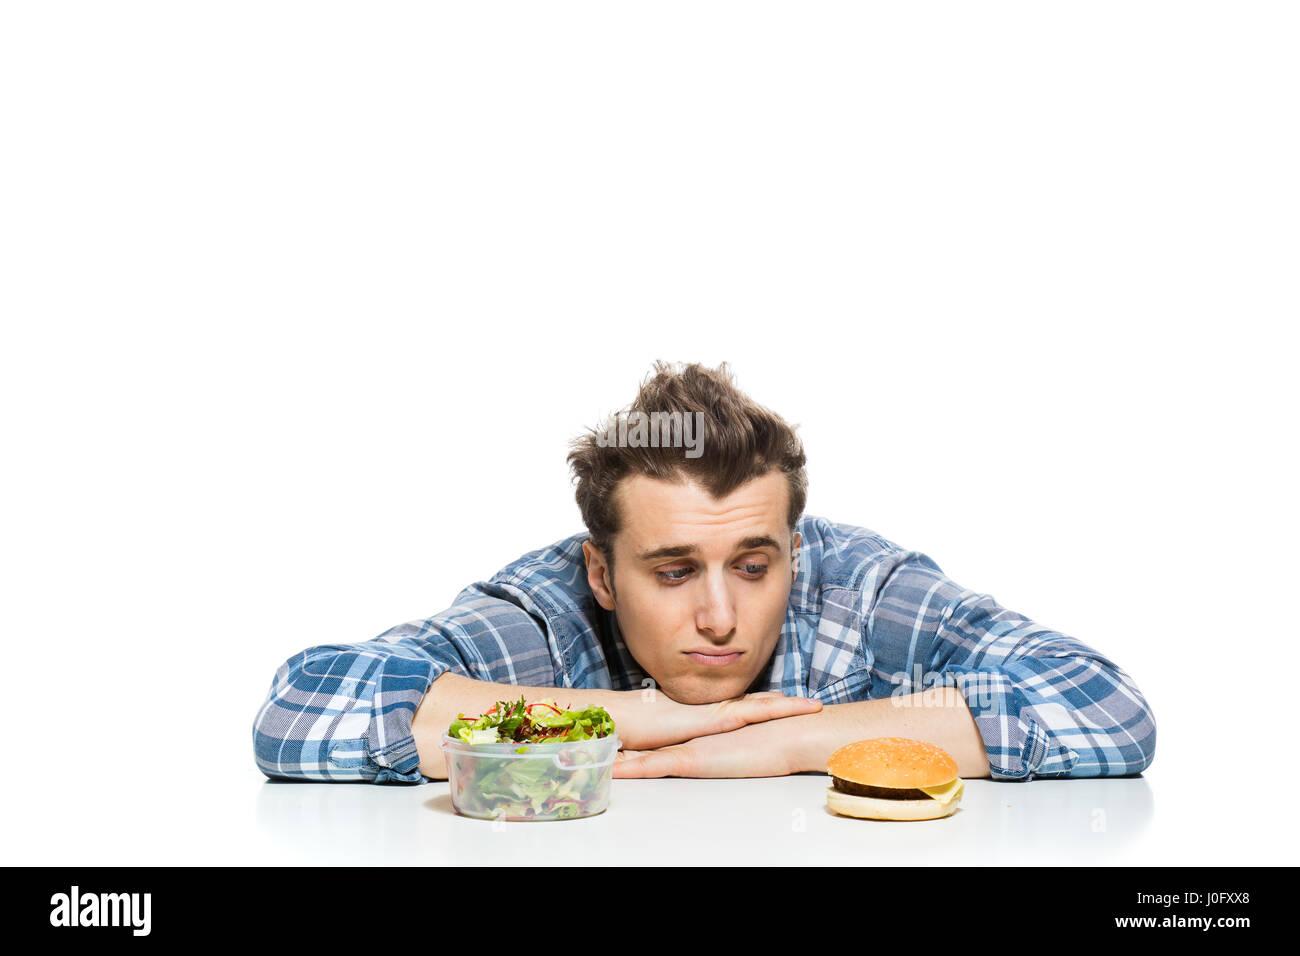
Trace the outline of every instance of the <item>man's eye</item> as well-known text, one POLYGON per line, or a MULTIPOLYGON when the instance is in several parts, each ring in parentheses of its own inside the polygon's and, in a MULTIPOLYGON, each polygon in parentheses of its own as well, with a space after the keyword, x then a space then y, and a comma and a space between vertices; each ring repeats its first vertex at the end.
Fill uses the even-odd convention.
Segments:
POLYGON ((681 568, 665 572, 656 572, 657 576, 666 581, 680 581, 690 574, 692 568, 681 568))
MULTIPOLYGON (((690 576, 694 572, 692 568, 687 567, 672 570, 655 572, 660 579, 669 582, 679 582, 690 576)), ((765 564, 756 564, 748 563, 735 566, 749 576, 754 577, 763 576, 769 567, 765 564)))

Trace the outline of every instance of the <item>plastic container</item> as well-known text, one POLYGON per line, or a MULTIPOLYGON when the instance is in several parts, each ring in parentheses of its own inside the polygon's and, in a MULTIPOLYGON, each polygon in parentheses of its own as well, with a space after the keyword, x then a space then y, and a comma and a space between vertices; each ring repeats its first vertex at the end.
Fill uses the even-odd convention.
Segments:
POLYGON ((613 764, 621 743, 616 735, 579 742, 528 744, 507 743, 471 745, 443 734, 441 744, 447 767, 452 803, 457 812, 470 817, 514 821, 577 819, 597 815, 608 808, 613 764))

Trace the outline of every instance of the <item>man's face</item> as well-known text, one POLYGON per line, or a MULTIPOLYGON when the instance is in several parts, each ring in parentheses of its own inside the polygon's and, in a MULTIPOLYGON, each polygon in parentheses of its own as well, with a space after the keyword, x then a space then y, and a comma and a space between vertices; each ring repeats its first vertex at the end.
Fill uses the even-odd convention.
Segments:
POLYGON ((799 534, 792 541, 787 522, 788 480, 781 471, 772 471, 717 501, 695 483, 672 483, 637 475, 623 480, 615 491, 622 527, 614 541, 614 586, 611 592, 607 563, 590 542, 584 543, 590 586, 603 608, 614 611, 630 654, 668 697, 683 703, 707 703, 742 696, 769 661, 780 635, 797 566, 799 534))

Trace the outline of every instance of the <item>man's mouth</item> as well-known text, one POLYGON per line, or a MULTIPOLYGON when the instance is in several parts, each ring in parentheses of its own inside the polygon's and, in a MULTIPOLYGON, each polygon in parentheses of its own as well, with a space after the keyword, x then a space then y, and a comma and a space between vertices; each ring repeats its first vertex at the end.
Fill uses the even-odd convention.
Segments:
POLYGON ((731 664, 738 660, 743 653, 739 651, 733 652, 705 651, 690 651, 686 654, 697 662, 706 666, 720 667, 731 664))

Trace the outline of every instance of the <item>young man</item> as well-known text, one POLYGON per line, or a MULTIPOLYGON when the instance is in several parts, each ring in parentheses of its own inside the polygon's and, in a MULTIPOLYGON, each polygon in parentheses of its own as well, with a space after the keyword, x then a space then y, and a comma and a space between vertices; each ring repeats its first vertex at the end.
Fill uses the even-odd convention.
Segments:
POLYGON ((280 666, 253 729, 256 764, 269 776, 328 781, 414 782, 447 776, 438 741, 457 713, 479 714, 498 700, 552 696, 565 706, 603 705, 614 718, 624 748, 614 766, 615 776, 749 777, 824 770, 829 754, 851 740, 902 735, 935 743, 955 756, 961 776, 1006 779, 1137 774, 1154 759, 1155 725, 1150 708, 1129 676, 1100 653, 951 582, 927 555, 903 549, 869 530, 803 515, 807 486, 801 442, 783 420, 737 391, 725 369, 659 364, 627 412, 575 441, 568 459, 577 479, 577 500, 588 531, 522 556, 488 580, 470 585, 439 615, 393 628, 369 642, 309 648, 280 666))

